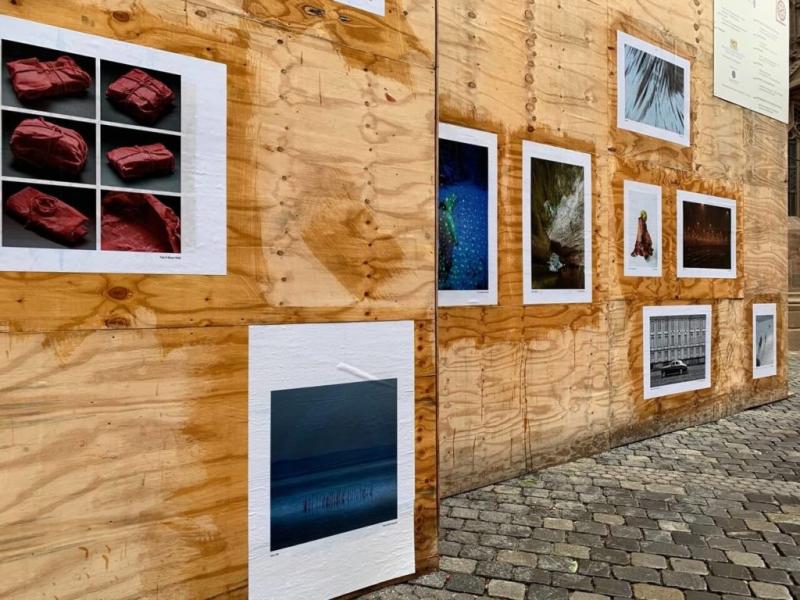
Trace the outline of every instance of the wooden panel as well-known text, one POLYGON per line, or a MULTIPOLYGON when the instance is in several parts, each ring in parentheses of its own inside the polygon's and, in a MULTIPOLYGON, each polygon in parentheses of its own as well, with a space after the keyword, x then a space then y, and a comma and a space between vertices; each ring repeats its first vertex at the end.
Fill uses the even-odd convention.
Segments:
POLYGON ((277 29, 221 11, 188 9, 185 27, 170 23, 169 36, 164 35, 160 1, 137 3, 117 32, 117 20, 88 2, 69 0, 58 16, 10 5, 4 12, 97 33, 225 62, 229 70, 228 275, 224 277, 105 275, 0 274, 0 329, 16 331, 199 325, 238 325, 257 322, 282 322, 295 313, 302 321, 322 312, 321 319, 430 318, 433 305, 434 251, 433 173, 434 147, 434 77, 431 69, 411 65, 407 81, 388 76, 382 66, 401 63, 359 50, 359 69, 344 59, 330 41, 277 29), (84 13, 87 19, 77 23, 72 15, 84 13))
MULTIPOLYGON (((58 590, 58 598, 186 597, 203 599, 247 586, 247 327, 159 329, 36 334, 0 334, 0 348, 6 359, 0 367, 0 447, 2 451, 0 525, 5 534, 0 547, 0 597, 37 598, 42 591, 58 590)), ((416 485, 415 528, 417 562, 422 566, 435 566, 437 535, 435 376, 418 372, 416 383, 416 485)), ((428 343, 416 351, 418 364, 427 360, 428 343)), ((431 331, 432 322, 416 324, 419 331, 431 331)))
MULTIPOLYGON (((782 125, 713 97, 713 8, 711 0, 683 0, 673 3, 638 0, 566 3, 555 0, 476 7, 468 0, 439 0, 440 108, 442 120, 499 134, 499 307, 439 308, 440 482, 445 495, 616 445, 715 418, 787 395, 785 365, 774 379, 752 381, 750 305, 755 301, 776 301, 786 311, 785 130, 782 125), (522 307, 521 171, 519 146, 525 138, 593 153, 594 174, 594 304, 553 307, 522 307), (619 29, 689 58, 692 66, 692 147, 686 148, 616 128, 616 36, 619 29), (642 306, 691 303, 713 305, 712 389, 644 401, 642 377, 642 306), (676 275, 676 196, 679 189, 733 198, 737 203, 737 278, 733 280, 678 279, 676 275), (623 183, 626 178, 663 186, 663 276, 659 279, 623 277, 623 183)), ((785 323, 780 315, 779 351, 785 345, 785 323)))
POLYGON ((415 547, 418 570, 430 570, 437 565, 436 382, 434 311, 434 175, 435 147, 434 0, 387 0, 387 17, 379 18, 329 0, 299 2, 212 0, 64 0, 55 12, 51 3, 17 2, 3 4, 1 13, 226 63, 228 71, 228 274, 222 277, 0 273, 0 447, 4 449, 0 479, 0 526, 6 534, 0 544, 0 596, 18 598, 247 598, 247 324, 410 319, 416 321, 416 457, 415 547))

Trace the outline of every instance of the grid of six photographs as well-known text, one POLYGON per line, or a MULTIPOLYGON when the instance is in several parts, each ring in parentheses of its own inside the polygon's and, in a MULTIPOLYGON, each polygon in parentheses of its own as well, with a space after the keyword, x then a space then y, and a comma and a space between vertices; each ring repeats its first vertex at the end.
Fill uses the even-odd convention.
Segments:
POLYGON ((0 245, 9 248, 142 252, 180 254, 181 182, 181 76, 35 45, 3 39, 0 43, 0 55, 6 68, 0 87, 0 111, 3 217, 0 226, 0 245))

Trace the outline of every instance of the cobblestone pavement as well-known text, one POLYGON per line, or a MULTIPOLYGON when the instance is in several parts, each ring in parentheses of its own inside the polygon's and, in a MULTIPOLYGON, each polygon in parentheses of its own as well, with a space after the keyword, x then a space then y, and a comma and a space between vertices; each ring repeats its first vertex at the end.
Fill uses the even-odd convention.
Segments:
MULTIPOLYGON (((487 597, 517 600, 605 600, 609 599, 682 600, 800 599, 800 396, 713 423, 669 434, 443 500, 440 526, 441 571, 365 596, 371 600, 403 598, 461 599, 487 597)), ((790 358, 793 391, 800 394, 800 354, 790 358)))

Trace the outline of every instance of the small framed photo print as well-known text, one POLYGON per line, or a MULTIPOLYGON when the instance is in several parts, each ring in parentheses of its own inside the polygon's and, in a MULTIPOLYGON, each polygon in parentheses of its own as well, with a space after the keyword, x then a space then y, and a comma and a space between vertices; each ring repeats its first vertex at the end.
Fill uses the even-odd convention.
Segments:
POLYGON ((736 278, 736 204, 734 200, 679 190, 677 196, 677 277, 696 278, 736 278))
POLYGON ((753 378, 755 379, 773 376, 777 375, 777 349, 776 304, 753 304, 753 378))
POLYGON ((438 302, 440 306, 493 305, 497 303, 497 136, 493 133, 447 124, 439 124, 438 236, 439 246, 438 279, 438 302))
POLYGON ((690 146, 690 64, 688 60, 664 49, 618 30, 617 38, 617 127, 685 146, 690 146))
POLYGON ((587 303, 592 302, 592 183, 591 154, 584 153, 524 140, 522 149, 523 163, 523 295, 525 304, 587 303))
POLYGON ((624 207, 623 211, 624 227, 624 275, 639 277, 660 277, 662 273, 662 253, 661 249, 662 227, 662 192, 659 186, 626 180, 624 184, 624 207))
POLYGON ((643 308, 643 362, 644 398, 649 399, 711 387, 711 305, 683 305, 679 306, 652 306, 643 308))

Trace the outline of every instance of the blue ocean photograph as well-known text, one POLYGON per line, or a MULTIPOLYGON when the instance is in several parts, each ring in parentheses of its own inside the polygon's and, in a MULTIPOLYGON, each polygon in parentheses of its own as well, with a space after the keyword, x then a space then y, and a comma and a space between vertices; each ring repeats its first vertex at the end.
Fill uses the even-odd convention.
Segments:
POLYGON ((488 209, 489 197, 488 186, 489 176, 488 151, 486 147, 462 142, 439 139, 439 157, 438 222, 439 249, 438 290, 489 290, 489 236, 488 209))
POLYGON ((684 136, 686 121, 684 95, 684 69, 679 65, 627 44, 624 49, 625 101, 625 117, 630 120, 675 133, 684 136))
POLYGON ((397 516, 397 379, 386 379, 273 391, 271 397, 270 451, 270 551, 275 551, 369 526, 395 520, 397 516))

